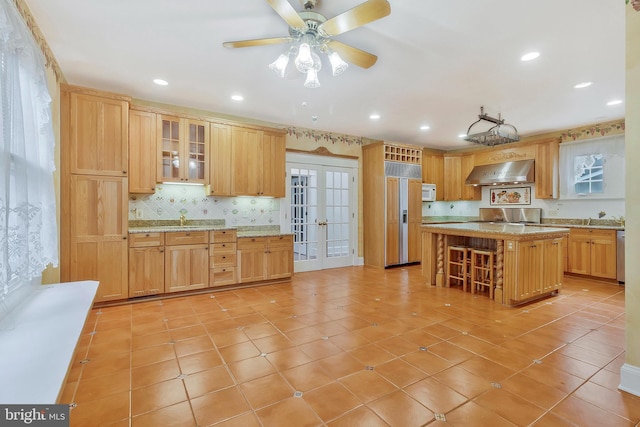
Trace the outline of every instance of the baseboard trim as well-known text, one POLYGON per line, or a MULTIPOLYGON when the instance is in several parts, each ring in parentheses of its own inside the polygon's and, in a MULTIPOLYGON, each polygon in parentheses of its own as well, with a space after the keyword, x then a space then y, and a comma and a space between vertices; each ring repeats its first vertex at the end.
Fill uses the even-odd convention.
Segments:
POLYGON ((640 367, 639 367, 625 363, 621 368, 620 373, 620 384, 618 388, 621 390, 640 397, 640 367))

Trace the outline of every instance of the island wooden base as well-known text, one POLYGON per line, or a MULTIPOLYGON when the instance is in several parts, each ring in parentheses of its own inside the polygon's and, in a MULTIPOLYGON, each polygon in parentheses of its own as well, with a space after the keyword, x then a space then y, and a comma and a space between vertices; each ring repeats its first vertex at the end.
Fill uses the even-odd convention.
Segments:
POLYGON ((516 305, 556 293, 562 287, 563 273, 563 238, 569 230, 519 226, 470 224, 468 228, 461 227, 465 224, 437 225, 423 226, 422 233, 422 274, 427 285, 442 287, 448 287, 446 270, 448 263, 448 247, 452 245, 474 248, 485 248, 495 251, 494 298, 497 302, 507 305, 516 305))

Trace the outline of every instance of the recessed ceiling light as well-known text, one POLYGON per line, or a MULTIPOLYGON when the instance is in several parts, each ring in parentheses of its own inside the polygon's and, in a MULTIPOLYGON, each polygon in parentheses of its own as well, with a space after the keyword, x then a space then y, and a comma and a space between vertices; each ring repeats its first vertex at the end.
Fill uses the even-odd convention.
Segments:
POLYGON ((237 101, 243 101, 244 99, 245 98, 241 95, 232 95, 231 98, 232 100, 237 101))
POLYGON ((521 61, 530 61, 539 57, 541 53, 537 52, 530 52, 526 54, 525 54, 521 57, 521 61))
POLYGON ((168 82, 166 80, 160 79, 154 79, 153 82, 158 85, 163 86, 169 85, 168 84, 168 82))
POLYGON ((424 130, 423 131, 431 129, 430 128, 430 126, 426 125, 422 125, 420 128, 420 130, 424 130))
POLYGON ((621 104, 624 101, 620 100, 613 100, 609 102, 608 101, 607 106, 612 106, 621 104))
POLYGON ((468 135, 466 134, 460 134, 459 133, 458 138, 464 138, 468 135))
POLYGON ((574 84, 574 88, 579 89, 588 87, 592 85, 592 82, 582 82, 575 85, 574 84))
POLYGON ((380 119, 381 116, 378 114, 372 114, 368 117, 372 120, 376 120, 380 119))

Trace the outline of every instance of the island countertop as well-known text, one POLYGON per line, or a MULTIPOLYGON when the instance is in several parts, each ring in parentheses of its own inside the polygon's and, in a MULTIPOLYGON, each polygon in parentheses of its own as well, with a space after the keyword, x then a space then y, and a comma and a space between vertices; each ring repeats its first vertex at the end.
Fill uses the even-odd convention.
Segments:
POLYGON ((518 240, 543 237, 551 235, 563 235, 569 233, 569 228, 534 226, 530 225, 506 223, 477 223, 469 222, 467 223, 436 224, 422 225, 422 230, 427 232, 472 237, 483 237, 503 239, 511 239, 518 240))

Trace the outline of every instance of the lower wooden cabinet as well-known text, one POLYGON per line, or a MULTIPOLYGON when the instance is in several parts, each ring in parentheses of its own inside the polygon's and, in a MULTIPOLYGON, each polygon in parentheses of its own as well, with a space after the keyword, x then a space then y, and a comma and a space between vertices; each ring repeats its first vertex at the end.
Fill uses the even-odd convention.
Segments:
POLYGON ((617 250, 616 243, 616 230, 593 229, 571 228, 568 242, 568 272, 578 274, 610 279, 616 279, 617 250))
POLYGON ((293 235, 284 235, 282 236, 260 237, 244 237, 238 238, 237 243, 238 282, 243 283, 284 278, 291 277, 293 273, 293 235))
POLYGON ((136 297, 161 294, 165 292, 164 245, 164 233, 140 233, 140 234, 129 234, 129 297, 136 297))
POLYGON ((285 278, 291 277, 293 273, 293 235, 287 235, 285 236, 272 236, 268 238, 267 271, 267 279, 269 280, 285 278))
POLYGON ((205 288, 209 286, 209 255, 208 232, 172 232, 166 234, 165 241, 165 292, 175 292, 205 288))
POLYGON ((236 239, 237 237, 236 230, 218 230, 210 232, 210 240, 209 253, 210 261, 209 286, 214 287, 230 285, 237 283, 236 269, 237 261, 237 248, 236 239))
POLYGON ((514 293, 511 298, 512 302, 525 301, 552 292, 561 288, 563 279, 563 251, 562 246, 563 238, 517 242, 516 279, 514 293), (527 265, 526 269, 520 267, 527 265))

